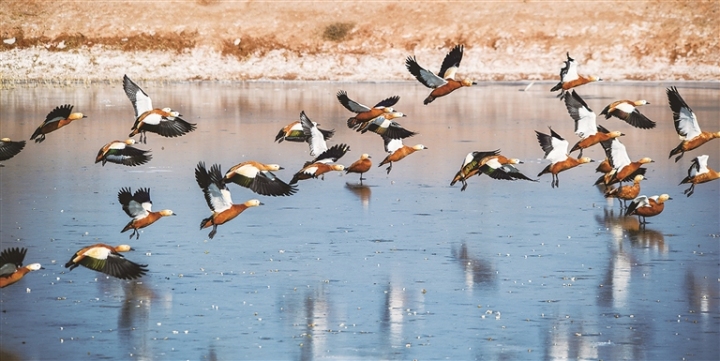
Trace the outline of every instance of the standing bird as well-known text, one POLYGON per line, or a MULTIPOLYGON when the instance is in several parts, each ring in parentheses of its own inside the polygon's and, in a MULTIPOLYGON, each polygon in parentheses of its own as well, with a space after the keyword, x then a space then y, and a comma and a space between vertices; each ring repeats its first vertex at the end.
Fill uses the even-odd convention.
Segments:
POLYGON ((655 127, 656 123, 640 113, 638 107, 644 105, 651 104, 645 100, 639 100, 635 101, 627 100, 617 100, 606 106, 600 114, 605 116, 606 120, 613 116, 624 121, 634 127, 644 129, 651 129, 655 127))
POLYGON ((131 138, 124 141, 115 140, 103 146, 98 152, 95 163, 102 162, 103 167, 108 162, 130 166, 135 166, 144 164, 150 161, 152 158, 149 151, 141 150, 131 146, 136 143, 134 139, 131 138))
POLYGON ((569 57, 569 52, 566 53, 567 59, 564 63, 565 65, 560 72, 560 80, 551 90, 552 92, 560 90, 560 94, 558 96, 561 100, 566 96, 566 92, 570 89, 590 82, 603 81, 599 77, 593 76, 580 76, 577 71, 578 65, 574 58, 569 57))
POLYGON ((158 134, 164 137, 175 137, 184 135, 196 129, 196 124, 192 124, 181 118, 182 115, 170 108, 153 108, 151 98, 136 84, 126 75, 123 77, 123 89, 134 107, 135 113, 135 122, 129 135, 130 138, 139 133, 140 133, 140 143, 146 143, 146 132, 150 132, 158 134))
POLYGON ((476 83, 469 79, 464 79, 460 81, 454 79, 463 56, 464 45, 456 45, 444 58, 440 71, 437 75, 419 65, 414 56, 408 56, 406 60, 406 67, 411 74, 422 84, 429 88, 433 89, 429 95, 422 104, 427 105, 435 99, 449 94, 455 90, 462 87, 468 87, 476 83))
POLYGON ((366 153, 361 155, 360 159, 351 164, 350 166, 344 169, 346 174, 353 173, 359 173, 360 175, 359 181, 362 186, 362 181, 366 178, 363 178, 363 174, 371 169, 372 165, 371 157, 366 153))
POLYGON ((580 149, 579 157, 582 157, 583 150, 601 142, 624 135, 622 132, 616 131, 610 132, 602 126, 597 125, 596 120, 596 114, 590 109, 582 98, 573 90, 570 95, 564 97, 567 110, 570 116, 574 119, 575 127, 575 134, 582 139, 571 148, 570 153, 580 149))
POLYGON ((300 118, 300 122, 308 143, 311 156, 316 156, 328 150, 326 139, 324 135, 320 130, 317 123, 310 120, 303 111, 301 111, 300 118))
POLYGON ((349 128, 353 129, 362 125, 365 123, 370 121, 385 113, 389 113, 394 111, 393 107, 399 100, 400 96, 392 96, 381 101, 371 108, 367 106, 350 99, 345 91, 341 90, 336 95, 339 102, 349 111, 356 113, 357 114, 346 121, 349 128))
MULTIPOLYGON (((303 129, 301 122, 299 120, 291 123, 285 126, 280 130, 276 136, 275 141, 279 143, 283 142, 284 140, 292 142, 309 142, 310 137, 306 135, 303 129)), ((334 130, 326 130, 319 128, 318 129, 322 134, 325 141, 329 140, 334 134, 334 130)))
POLYGON ((126 259, 126 258, 118 252, 126 252, 135 250, 128 245, 120 245, 115 247, 105 244, 100 243, 83 248, 76 252, 64 266, 71 271, 80 265, 92 270, 100 272, 121 279, 128 280, 140 278, 148 272, 147 265, 141 265, 126 259))
POLYGON ((558 174, 563 171, 573 168, 579 165, 594 161, 587 157, 575 158, 570 157, 567 153, 569 143, 550 128, 551 136, 535 130, 536 136, 541 147, 545 154, 545 159, 550 160, 551 164, 544 168, 537 176, 539 177, 544 174, 549 173, 552 175, 551 188, 559 187, 559 179, 558 174))
POLYGON ((166 209, 156 212, 152 212, 152 202, 150 198, 149 188, 141 188, 133 194, 130 188, 122 188, 118 194, 118 198, 123 210, 132 220, 122 229, 121 233, 133 229, 129 237, 131 239, 134 235, 138 240, 140 234, 139 229, 147 227, 163 217, 176 215, 172 210, 166 209))
POLYGON ((9 248, 4 250, 0 254, 0 288, 3 288, 17 282, 25 276, 29 272, 38 270, 44 268, 38 263, 30 264, 26 266, 22 266, 27 250, 26 248, 9 248))
POLYGON ((682 193, 686 194, 688 197, 693 194, 695 185, 712 181, 720 178, 720 173, 708 167, 707 163, 709 156, 707 155, 702 155, 693 159, 692 163, 688 170, 688 176, 683 179, 680 184, 691 184, 691 186, 682 193))
POLYGON ((22 151, 26 144, 26 141, 13 141, 9 138, 2 138, 0 141, 0 161, 8 160, 16 155, 21 151, 22 151))
POLYGON ((78 119, 86 118, 86 116, 79 112, 72 112, 74 105, 66 104, 57 107, 48 114, 45 120, 35 131, 29 140, 35 140, 36 144, 45 140, 46 134, 50 133, 63 127, 78 119))
POLYGON ((639 196, 640 190, 640 183, 645 177, 641 174, 637 174, 633 179, 633 185, 628 185, 620 186, 616 188, 610 188, 606 190, 604 194, 605 198, 616 198, 620 200, 621 209, 623 208, 627 208, 626 201, 630 201, 634 199, 639 196))
POLYGON ((324 174, 333 171, 342 171, 346 168, 340 164, 331 164, 343 156, 346 152, 350 150, 346 144, 337 144, 328 149, 313 160, 305 163, 302 169, 295 174, 289 184, 294 184, 301 180, 321 177, 324 181, 324 174))
POLYGON ((645 225, 647 223, 645 219, 647 217, 652 217, 661 213, 664 209, 664 202, 671 199, 667 193, 650 197, 643 195, 634 199, 628 207, 625 213, 625 216, 637 215, 641 225, 645 225))
POLYGON ((356 131, 360 132, 363 134, 369 131, 371 131, 382 136, 394 139, 402 139, 418 134, 402 127, 400 124, 393 120, 401 117, 405 117, 405 114, 398 112, 389 112, 381 115, 357 127, 356 131))
POLYGON ((249 200, 242 204, 233 204, 230 192, 224 182, 222 173, 218 164, 213 164, 209 172, 206 169, 204 162, 199 162, 195 171, 196 180, 199 186, 203 191, 205 199, 213 215, 202 220, 200 226, 200 230, 212 226, 213 228, 208 236, 212 239, 217 231, 217 226, 232 220, 248 208, 263 205, 259 200, 255 199, 249 200))
POLYGON ((247 161, 238 164, 229 169, 222 180, 226 183, 234 183, 249 189, 258 194, 272 196, 289 196, 294 194, 297 190, 297 188, 287 184, 275 176, 272 172, 284 169, 279 164, 266 164, 254 161, 247 161))
POLYGON ((383 137, 386 152, 391 154, 384 158, 382 162, 377 166, 380 167, 386 164, 390 164, 387 168, 387 175, 392 170, 393 162, 397 162, 401 160, 407 156, 417 151, 428 149, 427 147, 422 144, 418 144, 413 146, 407 146, 402 144, 402 139, 394 139, 386 137, 383 137))
POLYGON ((674 124, 677 133, 681 140, 680 144, 670 152, 669 158, 679 154, 675 159, 675 163, 685 154, 683 153, 697 148, 703 144, 715 138, 720 138, 720 131, 712 133, 700 129, 696 115, 679 94, 676 87, 666 88, 666 91, 670 107, 673 113, 674 124))

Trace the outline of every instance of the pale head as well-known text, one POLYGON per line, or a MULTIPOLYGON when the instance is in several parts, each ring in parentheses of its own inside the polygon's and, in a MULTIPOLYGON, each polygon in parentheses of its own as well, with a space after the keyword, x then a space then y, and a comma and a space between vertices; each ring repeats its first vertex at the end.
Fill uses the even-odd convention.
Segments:
POLYGON ((44 269, 43 268, 40 263, 33 263, 26 266, 24 267, 31 271, 36 271, 42 269, 44 269))
POLYGON ((634 183, 638 183, 644 179, 644 176, 640 174, 634 177, 634 183))
POLYGON ((256 207, 264 204, 257 199, 252 199, 247 201, 244 204, 248 207, 256 207))
POLYGON ((606 134, 611 138, 616 138, 618 137, 626 135, 620 131, 612 131, 606 134))
POLYGON ((658 203, 663 203, 668 200, 669 200, 673 199, 667 194, 662 194, 658 197, 657 202, 658 203))
POLYGON ((384 114, 385 119, 389 119, 387 120, 398 118, 407 116, 405 114, 401 112, 394 111, 389 113, 388 112, 385 116, 384 114))
POLYGON ((11 139, 6 137, 1 139, 0 140, 0 141, 5 142, 10 142, 11 140, 11 139))
POLYGON ((79 112, 75 112, 77 113, 71 113, 68 117, 69 120, 75 120, 83 118, 86 118, 86 116, 79 112))
POLYGON ((427 147, 422 144, 418 144, 412 147, 412 148, 417 151, 421 150, 428 149, 427 147))
POLYGON ((639 159, 638 163, 643 164, 651 163, 655 161, 648 157, 646 157, 639 159))
POLYGON ((126 140, 123 142, 127 145, 132 145, 136 143, 136 141, 134 139, 130 138, 126 140))
POLYGON ((270 171, 277 171, 283 169, 279 164, 266 164, 265 166, 265 170, 270 171))
POLYGON ((582 157, 578 159, 578 162, 581 164, 593 162, 595 161, 588 157, 582 157))
POLYGON ((345 169, 344 165, 338 164, 334 164, 330 166, 333 169, 331 170, 339 171, 343 171, 345 169))
POLYGON ((468 87, 473 85, 475 83, 470 79, 463 79, 461 82, 462 86, 464 86, 468 87))
POLYGON ((510 158, 507 163, 510 164, 522 164, 524 163, 520 160, 516 158, 510 158))
POLYGON ((164 217, 167 216, 175 216, 176 214, 171 210, 168 209, 164 209, 159 211, 159 214, 164 217))
POLYGON ((649 102, 643 99, 644 100, 640 100, 634 101, 634 105, 636 106, 640 106, 648 104, 650 104, 649 102))
POLYGON ((371 158, 369 154, 365 153, 361 155, 360 159, 367 159, 371 158))
POLYGON ((596 76, 588 76, 587 78, 590 82, 603 81, 602 79, 596 76))
POLYGON ((126 252, 135 250, 130 246, 130 245, 122 244, 124 245, 119 245, 113 249, 117 252, 126 252))

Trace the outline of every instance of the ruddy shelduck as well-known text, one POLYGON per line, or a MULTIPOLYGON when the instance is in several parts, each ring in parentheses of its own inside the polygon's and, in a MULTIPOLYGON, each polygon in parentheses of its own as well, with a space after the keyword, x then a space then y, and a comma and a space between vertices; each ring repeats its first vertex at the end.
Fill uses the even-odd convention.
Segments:
POLYGON ((36 271, 43 268, 40 263, 35 263, 23 266, 24 259, 27 252, 27 248, 10 248, 3 250, 0 254, 0 288, 6 287, 17 282, 21 279, 28 273, 32 271, 36 271))
POLYGON ((35 140, 36 144, 45 140, 47 134, 59 129, 73 122, 73 121, 87 117, 83 113, 77 112, 72 112, 74 106, 70 104, 66 104, 57 107, 49 113, 47 115, 44 121, 35 131, 29 140, 35 140))
POLYGON ((120 279, 129 280, 140 278, 148 272, 147 265, 142 265, 126 259, 120 252, 124 252, 133 251, 134 249, 128 245, 111 246, 106 244, 99 243, 81 249, 74 254, 64 266, 71 271, 81 265, 89 269, 109 275, 120 279))
POLYGON ((673 199, 667 194, 662 194, 649 197, 642 195, 634 199, 628 207, 625 213, 625 216, 637 215, 641 225, 648 223, 645 219, 647 217, 652 217, 658 215, 664 210, 665 202, 673 199))
POLYGON ((605 116, 606 120, 613 116, 624 121, 634 127, 642 129, 651 129, 655 127, 656 123, 648 118, 639 111, 638 107, 643 105, 650 104, 649 102, 643 99, 634 101, 624 99, 626 100, 617 100, 606 106, 600 114, 605 116))
POLYGON ((433 89, 426 99, 424 100, 423 104, 427 105, 435 99, 449 94, 455 90, 462 87, 469 87, 475 83, 469 79, 455 80, 455 76, 462 60, 464 49, 464 45, 457 45, 444 57, 440 71, 437 75, 430 71, 420 66, 414 56, 408 56, 405 63, 408 70, 419 82, 429 88, 433 89))
POLYGON ((640 183, 645 177, 641 174, 637 174, 633 179, 633 185, 627 185, 621 186, 614 188, 610 188, 605 191, 604 196, 607 198, 616 198, 620 200, 621 208, 626 208, 626 201, 630 201, 638 197, 641 189, 640 183))
POLYGON ((480 166, 482 166, 484 159, 490 156, 499 155, 500 149, 492 151, 474 151, 467 154, 463 160, 459 171, 455 175, 451 181, 450 186, 452 186, 459 181, 463 184, 461 191, 464 191, 467 187, 467 179, 474 175, 478 174, 480 166))
POLYGON ((164 137, 176 137, 184 135, 196 129, 196 125, 185 121, 180 113, 170 108, 154 108, 150 97, 136 84, 126 75, 123 77, 123 89, 130 100, 135 111, 135 122, 129 135, 130 138, 140 133, 140 143, 146 143, 146 132, 150 132, 158 134, 164 137))
POLYGON ((264 205, 258 199, 252 199, 240 204, 234 204, 232 200, 230 192, 223 180, 223 176, 219 164, 213 164, 208 172, 204 162, 199 162, 195 171, 196 180, 198 184, 203 191, 205 199, 213 215, 202 220, 200 224, 200 230, 212 226, 213 228, 208 237, 212 239, 217 231, 217 226, 225 223, 233 219, 249 208, 264 205))
POLYGON ((693 159, 692 163, 688 170, 688 176, 683 179, 680 184, 691 184, 691 186, 682 193, 686 194, 688 197, 693 194, 695 185, 712 181, 720 178, 720 173, 707 166, 709 155, 702 155, 693 159))
POLYGON ((403 139, 418 134, 404 128, 397 122, 393 119, 395 119, 407 116, 400 112, 389 112, 381 115, 357 127, 357 131, 364 134, 368 131, 393 139, 403 139))
POLYGON ((564 171, 592 161, 589 157, 574 158, 570 157, 567 153, 569 143, 550 128, 551 133, 550 135, 535 131, 539 143, 545 154, 545 159, 550 160, 552 163, 545 167, 537 176, 539 177, 549 172, 552 175, 551 188, 559 187, 559 179, 558 174, 564 171))
POLYGON ((386 152, 390 154, 384 158, 382 162, 377 166, 380 167, 386 164, 390 164, 389 165, 386 170, 387 174, 389 174, 393 166, 393 162, 397 162, 403 159, 409 155, 417 151, 428 149, 427 147, 422 144, 417 144, 413 146, 408 146, 403 144, 402 139, 392 139, 387 137, 383 137, 385 145, 386 152))
POLYGON ((569 115, 574 119, 575 127, 575 134, 582 139, 571 148, 570 153, 580 149, 579 157, 582 157, 583 150, 603 141, 625 135, 619 131, 614 131, 610 132, 606 129, 596 123, 596 115, 574 89, 569 96, 565 96, 565 102, 569 115))
POLYGON ((149 151, 141 150, 132 146, 137 142, 134 139, 130 138, 123 141, 115 140, 104 145, 98 152, 95 162, 96 163, 102 162, 103 167, 108 162, 130 166, 135 166, 144 164, 150 161, 153 158, 149 151))
POLYGON ((22 140, 23 141, 13 141, 9 138, 5 137, 5 138, 0 139, 0 161, 8 160, 21 152, 26 145, 26 141, 22 140))
MULTIPOLYGON (((277 134, 275 140, 276 142, 280 143, 284 141, 295 142, 310 142, 310 136, 306 135, 303 129, 301 122, 299 120, 291 123, 283 127, 277 134)), ((325 141, 329 140, 334 134, 334 130, 327 130, 319 128, 318 129, 322 134, 325 141)))
POLYGON ((646 170, 642 165, 654 162, 650 157, 644 157, 636 161, 631 161, 627 153, 626 147, 616 138, 601 142, 606 154, 608 161, 612 168, 612 170, 606 173, 597 180, 595 185, 601 184, 610 185, 619 182, 629 181, 639 174, 645 174, 646 170))
POLYGON ((538 180, 533 180, 522 173, 513 165, 524 163, 516 158, 507 159, 501 156, 490 156, 479 169, 479 172, 485 174, 494 179, 503 180, 509 180, 513 181, 518 179, 536 182, 538 180))
POLYGON ((344 169, 346 174, 353 173, 359 173, 360 176, 359 181, 362 186, 362 181, 366 178, 363 178, 363 174, 367 172, 371 169, 372 165, 371 156, 365 152, 358 160, 354 162, 348 167, 344 169))
POLYGON ((289 184, 295 184, 300 180, 304 180, 319 177, 324 180, 324 174, 333 171, 342 171, 346 168, 340 164, 330 164, 336 162, 351 148, 345 144, 336 144, 321 154, 313 160, 305 163, 302 169, 295 174, 289 184))
POLYGON ((132 193, 131 188, 122 188, 118 194, 118 199, 124 212, 133 219, 120 231, 123 233, 131 229, 133 230, 129 237, 130 239, 135 235, 138 240, 140 234, 139 230, 152 224, 163 217, 172 216, 176 215, 172 210, 166 209, 156 212, 152 212, 152 202, 150 196, 150 188, 141 188, 132 193))
POLYGON ((237 164, 229 169, 224 176, 224 183, 234 183, 249 189, 258 194, 270 196, 290 196, 296 192, 297 188, 290 185, 282 181, 272 172, 280 170, 284 168, 277 164, 266 164, 250 160, 237 164))
POLYGON ((720 131, 715 132, 701 131, 697 117, 680 95, 676 87, 666 88, 666 91, 670 107, 673 113, 674 125, 677 133, 681 140, 680 144, 670 152, 669 158, 675 155, 679 155, 675 159, 675 163, 683 156, 685 152, 695 149, 709 141, 716 138, 720 138, 720 131))
POLYGON ((602 81, 602 79, 596 76, 582 76, 577 73, 578 65, 574 58, 569 57, 569 51, 566 55, 567 59, 564 66, 560 72, 560 80, 551 90, 552 92, 560 90, 559 98, 563 100, 568 90, 581 85, 593 82, 602 81))
POLYGON ((365 123, 370 121, 385 113, 389 113, 394 111, 393 106, 399 101, 400 97, 396 96, 389 97, 381 101, 371 108, 367 106, 350 99, 345 91, 341 90, 336 95, 339 102, 349 111, 356 113, 356 115, 348 119, 347 122, 348 127, 352 129, 361 126, 365 123))

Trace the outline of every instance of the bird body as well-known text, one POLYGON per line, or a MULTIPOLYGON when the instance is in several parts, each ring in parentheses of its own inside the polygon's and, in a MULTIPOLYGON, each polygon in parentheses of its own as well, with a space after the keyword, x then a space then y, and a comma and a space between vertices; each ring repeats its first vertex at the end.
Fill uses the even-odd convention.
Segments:
POLYGON ((158 134, 164 137, 176 137, 184 135, 196 129, 196 124, 192 124, 182 119, 181 114, 168 107, 164 108, 154 108, 150 97, 136 84, 126 75, 123 78, 123 89, 130 100, 135 111, 135 122, 131 129, 130 138, 140 133, 140 142, 145 144, 146 140, 145 132, 150 132, 158 134))
POLYGON ((651 104, 645 100, 639 100, 635 101, 627 100, 617 100, 606 106, 600 114, 605 116, 606 120, 613 116, 624 121, 634 127, 644 129, 651 129, 655 127, 656 123, 646 117, 646 116, 639 112, 638 107, 644 105, 651 104))
POLYGON ((266 164, 250 160, 237 164, 228 170, 223 178, 225 183, 231 182, 252 190, 254 192, 262 195, 277 196, 288 196, 295 193, 297 189, 277 178, 273 172, 283 169, 279 164, 266 164))
POLYGON ((610 188, 605 191, 604 196, 607 198, 617 198, 622 202, 621 205, 625 209, 625 202, 630 201, 634 199, 639 196, 640 190, 640 183, 645 177, 641 174, 637 174, 633 179, 633 184, 620 186, 616 188, 610 188))
POLYGON ((35 140, 36 143, 40 143, 45 140, 47 134, 59 129, 73 122, 73 121, 87 117, 83 113, 77 112, 72 112, 74 106, 70 104, 66 104, 57 107, 49 113, 47 115, 44 121, 35 131, 29 140, 35 140))
POLYGON ((670 152, 669 159, 676 154, 675 162, 682 158, 685 152, 695 149, 709 141, 716 138, 720 138, 720 131, 714 132, 702 131, 699 125, 697 117, 678 92, 676 87, 666 88, 669 105, 673 113, 674 125, 677 133, 681 140, 680 144, 670 152))
POLYGON ((647 224, 645 217, 652 217, 657 215, 664 211, 665 201, 673 199, 667 194, 662 194, 649 197, 642 195, 634 199, 628 207, 625 213, 625 216, 637 215, 641 225, 647 224))
POLYGON ((571 148, 570 153, 580 149, 579 157, 582 157, 583 150, 601 142, 624 135, 621 131, 609 131, 596 123, 596 115, 574 89, 569 96, 564 97, 567 110, 569 114, 575 121, 575 134, 582 139, 571 148))
MULTIPOLYGON (((283 141, 298 142, 310 142, 310 137, 306 135, 303 129, 301 122, 298 120, 286 125, 280 130, 276 136, 275 141, 279 143, 283 141)), ((329 140, 334 134, 334 130, 327 130, 319 128, 318 129, 322 134, 325 141, 329 140)))
POLYGON ((720 178, 720 173, 707 166, 707 162, 709 157, 708 155, 702 155, 693 159, 692 163, 688 170, 688 174, 680 183, 680 185, 685 184, 691 184, 691 186, 683 192, 689 197, 693 194, 695 185, 709 182, 720 178))
POLYGON ((417 151, 429 149, 422 144, 418 144, 411 146, 403 145, 402 139, 394 139, 383 137, 385 142, 385 146, 386 150, 391 155, 386 156, 383 160, 378 166, 379 167, 388 164, 387 173, 389 174, 392 169, 393 162, 397 162, 403 159, 409 155, 417 151))
POLYGON ((347 122, 348 127, 352 129, 361 126, 365 123, 372 120, 386 113, 394 112, 393 106, 399 101, 400 96, 392 96, 381 101, 371 108, 353 100, 347 96, 347 92, 340 90, 336 95, 339 102, 349 111, 356 113, 356 115, 348 119, 347 122))
POLYGON ((108 162, 130 166, 135 166, 144 164, 150 161, 153 158, 149 151, 144 151, 132 146, 136 143, 134 139, 131 138, 124 141, 115 140, 106 144, 99 150, 94 163, 102 162, 103 167, 108 162))
POLYGON ((201 221, 200 230, 212 226, 213 228, 208 236, 212 239, 217 231, 217 226, 225 223, 233 219, 249 208, 264 205, 258 199, 252 199, 240 204, 234 204, 229 190, 225 184, 219 165, 215 163, 208 172, 204 162, 199 162, 196 168, 195 173, 196 180, 199 186, 203 191, 206 202, 213 213, 201 221))
POLYGON ((23 266, 24 259, 27 252, 27 248, 9 248, 4 250, 0 254, 0 288, 6 287, 17 282, 25 276, 29 272, 38 270, 43 268, 40 263, 35 263, 23 266))
POLYGON ((81 249, 75 253, 65 265, 70 271, 81 265, 92 270, 110 275, 117 278, 128 280, 140 278, 148 272, 147 265, 141 265, 126 259, 120 252, 126 252, 134 250, 128 245, 120 245, 115 247, 105 244, 99 243, 81 249))
POLYGON ((545 154, 545 159, 550 160, 552 163, 545 167, 537 176, 539 177, 544 174, 550 173, 552 175, 551 188, 559 187, 559 179, 558 174, 567 170, 592 161, 589 157, 576 158, 570 157, 567 153, 569 143, 550 128, 551 133, 550 135, 535 131, 539 143, 545 154))
POLYGON ((138 230, 147 227, 163 217, 176 215, 172 210, 166 209, 156 212, 152 212, 152 202, 150 198, 149 188, 141 188, 133 194, 130 188, 122 188, 118 194, 118 199, 125 213, 133 219, 122 229, 121 234, 131 229, 133 230, 129 238, 135 236, 137 240, 140 234, 138 230))
POLYGON ((445 96, 457 89, 473 85, 473 81, 469 79, 455 80, 455 76, 463 56, 464 49, 464 45, 456 45, 444 58, 440 71, 436 74, 420 66, 415 57, 408 56, 406 60, 406 67, 411 74, 422 84, 429 88, 433 89, 423 103, 426 105, 430 103, 435 99, 439 97, 445 96))
POLYGON ((560 90, 558 97, 564 99, 568 90, 591 82, 602 81, 599 77, 593 76, 582 76, 578 74, 578 63, 566 53, 567 60, 564 62, 564 66, 560 72, 560 81, 550 90, 554 92, 560 90))
POLYGON ((360 173, 360 184, 362 185, 363 178, 362 175, 370 170, 372 166, 371 156, 366 153, 361 155, 360 159, 354 162, 348 167, 344 169, 346 174, 353 173, 360 173))

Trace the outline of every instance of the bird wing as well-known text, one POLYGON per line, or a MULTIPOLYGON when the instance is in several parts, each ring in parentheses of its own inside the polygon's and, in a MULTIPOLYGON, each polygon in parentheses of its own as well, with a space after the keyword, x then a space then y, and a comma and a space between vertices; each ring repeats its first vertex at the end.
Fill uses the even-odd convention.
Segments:
POLYGON ((304 133, 308 138, 307 140, 309 145, 310 151, 310 156, 315 156, 322 153, 328 149, 325 139, 322 132, 318 128, 316 123, 311 121, 302 110, 300 116, 300 121, 302 125, 304 133))
POLYGON ((25 146, 26 142, 24 141, 0 141, 0 162, 11 158, 18 154, 25 146))
POLYGON ((441 66, 440 72, 437 74, 444 79, 454 79, 455 74, 459 68, 463 55, 464 45, 456 45, 445 57, 441 66))
POLYGON ((395 139, 383 136, 382 136, 384 143, 385 151, 388 153, 393 153, 397 150, 403 147, 403 144, 402 139, 395 139))
POLYGON ((340 103, 348 110, 355 113, 360 113, 365 112, 370 110, 369 106, 364 105, 353 100, 348 97, 346 91, 340 90, 337 94, 337 98, 340 103))
POLYGON ((666 89, 667 94, 670 107, 673 113, 674 125, 677 132, 681 139, 692 139, 702 133, 698 123, 696 115, 680 95, 675 86, 666 89))
POLYGON ((153 109, 152 102, 149 96, 136 84, 126 75, 124 75, 123 80, 123 88, 125 92, 132 104, 134 108, 135 112, 135 118, 144 113, 153 109))
POLYGON ((72 113, 73 105, 69 104, 65 104, 57 107, 47 114, 45 121, 44 120, 43 125, 45 125, 62 120, 67 119, 70 115, 72 113))
POLYGON ((588 137, 597 133, 596 114, 590 109, 582 98, 573 90, 570 95, 565 97, 565 103, 569 114, 575 121, 575 134, 583 139, 588 137))
POLYGON ((436 88, 442 85, 447 83, 447 81, 428 70, 419 66, 414 56, 412 57, 409 56, 406 60, 406 67, 411 74, 422 84, 429 88, 436 88))

